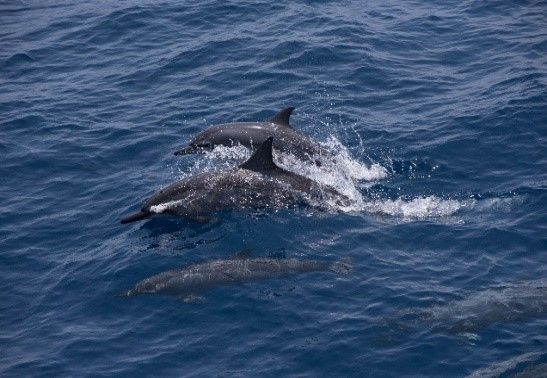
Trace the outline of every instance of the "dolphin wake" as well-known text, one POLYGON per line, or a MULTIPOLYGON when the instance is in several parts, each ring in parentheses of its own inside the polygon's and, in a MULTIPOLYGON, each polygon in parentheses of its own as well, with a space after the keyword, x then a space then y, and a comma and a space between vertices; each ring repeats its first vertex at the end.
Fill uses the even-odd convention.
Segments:
MULTIPOLYGON (((336 152, 319 166, 310 162, 303 161, 289 154, 275 152, 275 158, 279 166, 289 171, 298 173, 323 185, 332 187, 348 198, 349 202, 342 203, 332 200, 327 196, 316 206, 332 211, 338 211, 348 213, 365 213, 393 217, 404 220, 430 220, 449 217, 468 211, 509 210, 517 201, 516 197, 502 198, 477 199, 472 196, 461 197, 456 195, 452 198, 444 196, 428 195, 411 197, 405 196, 394 198, 367 198, 362 191, 384 180, 388 181, 392 176, 398 174, 393 169, 389 169, 377 162, 365 163, 353 157, 350 151, 339 139, 331 135, 325 141, 320 143, 325 149, 336 152)), ((204 152, 197 158, 192 159, 191 166, 172 165, 172 175, 179 179, 209 171, 220 171, 232 168, 251 157, 251 151, 243 146, 237 145, 232 147, 218 146, 212 150, 204 152)))

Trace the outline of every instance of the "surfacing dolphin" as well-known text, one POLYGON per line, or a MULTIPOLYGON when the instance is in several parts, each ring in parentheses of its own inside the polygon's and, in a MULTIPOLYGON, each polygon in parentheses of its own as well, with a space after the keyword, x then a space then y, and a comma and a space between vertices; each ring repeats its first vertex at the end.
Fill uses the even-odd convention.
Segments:
POLYGON ((344 206, 349 204, 350 200, 330 186, 322 185, 305 177, 285 170, 277 166, 273 161, 272 148, 273 138, 269 137, 263 144, 246 162, 236 168, 219 172, 207 172, 181 180, 159 191, 146 201, 140 211, 121 219, 122 224, 128 223, 145 219, 157 214, 167 214, 185 217, 201 222, 208 221, 210 214, 223 210, 253 208, 284 208, 302 205, 321 207, 331 201, 336 204, 344 206))
POLYGON ((345 273, 351 269, 349 261, 342 260, 334 262, 330 262, 315 260, 300 260, 293 258, 284 259, 270 258, 249 258, 247 252, 242 252, 226 260, 216 260, 195 264, 181 268, 163 272, 145 279, 136 284, 135 287, 120 295, 125 296, 133 296, 141 294, 162 294, 173 295, 189 301, 197 297, 205 291, 217 287, 282 277, 312 272, 332 271, 338 273, 345 273))
POLYGON ((301 160, 314 162, 321 166, 319 157, 332 155, 328 150, 308 136, 294 129, 289 123, 289 119, 294 107, 289 107, 282 110, 268 122, 248 122, 221 124, 210 126, 193 138, 188 146, 176 151, 174 155, 186 155, 211 150, 220 145, 228 147, 239 145, 255 150, 270 137, 274 137, 274 149, 281 152, 292 155, 301 160))

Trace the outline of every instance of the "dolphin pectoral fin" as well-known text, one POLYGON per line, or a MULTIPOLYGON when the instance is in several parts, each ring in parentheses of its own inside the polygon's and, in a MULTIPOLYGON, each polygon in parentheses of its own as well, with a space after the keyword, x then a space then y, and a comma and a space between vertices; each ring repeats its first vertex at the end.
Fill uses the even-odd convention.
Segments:
POLYGON ((150 212, 139 211, 139 212, 129 215, 121 219, 121 224, 125 224, 141 220, 148 218, 152 215, 150 212))
POLYGON ((187 215, 187 218, 199 223, 209 223, 215 220, 209 216, 201 214, 193 214, 191 215, 187 215))
POLYGON ((248 259, 251 255, 251 250, 249 249, 246 249, 239 251, 233 255, 228 259, 232 260, 241 260, 248 259))
POLYGON ((287 127, 292 128, 289 123, 289 119, 291 114, 295 108, 293 107, 288 107, 284 109, 283 109, 274 116, 270 121, 278 125, 284 126, 287 127))
POLYGON ((243 284, 244 282, 239 278, 228 272, 222 272, 222 274, 225 278, 227 282, 238 284, 243 284))
POLYGON ((188 295, 184 295, 177 297, 180 301, 181 300, 186 303, 203 303, 206 301, 205 297, 192 294, 188 295))
POLYGON ((244 163, 239 166, 241 168, 261 173, 264 172, 270 172, 276 170, 282 170, 274 163, 273 158, 272 148, 273 144, 273 137, 268 137, 270 138, 266 139, 254 154, 244 163))
POLYGON ((203 213, 174 208, 175 209, 170 209, 165 212, 171 215, 188 219, 200 223, 208 223, 214 220, 214 219, 207 215, 203 213))

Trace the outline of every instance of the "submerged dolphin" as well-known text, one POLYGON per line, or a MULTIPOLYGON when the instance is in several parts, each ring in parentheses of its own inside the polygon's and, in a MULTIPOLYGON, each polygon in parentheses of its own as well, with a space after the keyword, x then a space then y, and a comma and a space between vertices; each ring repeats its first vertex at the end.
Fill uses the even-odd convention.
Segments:
POLYGON ((227 260, 217 260, 196 264, 173 270, 163 272, 145 279, 136 284, 135 287, 122 294, 122 296, 133 296, 141 294, 168 294, 187 299, 191 299, 211 288, 254 281, 312 272, 332 271, 338 273, 345 273, 352 268, 348 261, 329 262, 316 260, 300 260, 292 258, 287 259, 267 258, 248 258, 247 253, 242 252, 227 260))
POLYGON ((268 122, 249 122, 214 125, 207 128, 192 139, 188 146, 176 151, 174 155, 180 155, 191 154, 207 150, 211 150, 220 145, 231 147, 235 145, 242 145, 248 148, 257 149, 264 141, 270 137, 274 137, 274 149, 295 156, 301 160, 311 160, 320 165, 320 161, 317 160, 320 156, 331 155, 328 151, 311 138, 292 128, 289 123, 289 118, 294 108, 289 107, 282 110, 268 122))
POLYGON ((349 204, 349 199, 331 187, 320 184, 303 176, 285 170, 279 167, 273 162, 272 149, 273 138, 269 137, 263 144, 246 162, 237 168, 219 172, 209 172, 186 178, 159 191, 146 201, 140 211, 122 219, 121 223, 128 223, 148 218, 156 214, 168 214, 186 217, 198 221, 207 221, 209 214, 223 210, 247 208, 284 208, 299 205, 306 205, 320 207, 325 205, 325 201, 332 200, 338 204, 345 205, 349 204))
POLYGON ((446 329, 456 333, 475 333, 495 323, 504 322, 512 322, 529 318, 545 316, 547 312, 547 280, 538 280, 506 285, 502 287, 493 288, 474 293, 460 300, 453 301, 443 305, 434 306, 426 309, 407 311, 399 314, 406 318, 411 317, 410 323, 420 323, 425 321, 434 328, 446 329))

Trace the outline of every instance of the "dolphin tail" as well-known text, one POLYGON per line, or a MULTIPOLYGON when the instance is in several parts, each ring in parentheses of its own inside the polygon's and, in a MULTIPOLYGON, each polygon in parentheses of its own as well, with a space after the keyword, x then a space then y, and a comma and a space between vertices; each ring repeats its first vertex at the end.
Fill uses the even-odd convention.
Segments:
POLYGON ((142 220, 148 218, 152 215, 150 212, 139 211, 139 212, 129 215, 121 219, 121 224, 125 224, 133 222, 142 220))
POLYGON ((352 268, 351 259, 349 258, 344 258, 340 260, 335 262, 330 265, 329 270, 339 274, 347 274, 352 268))

